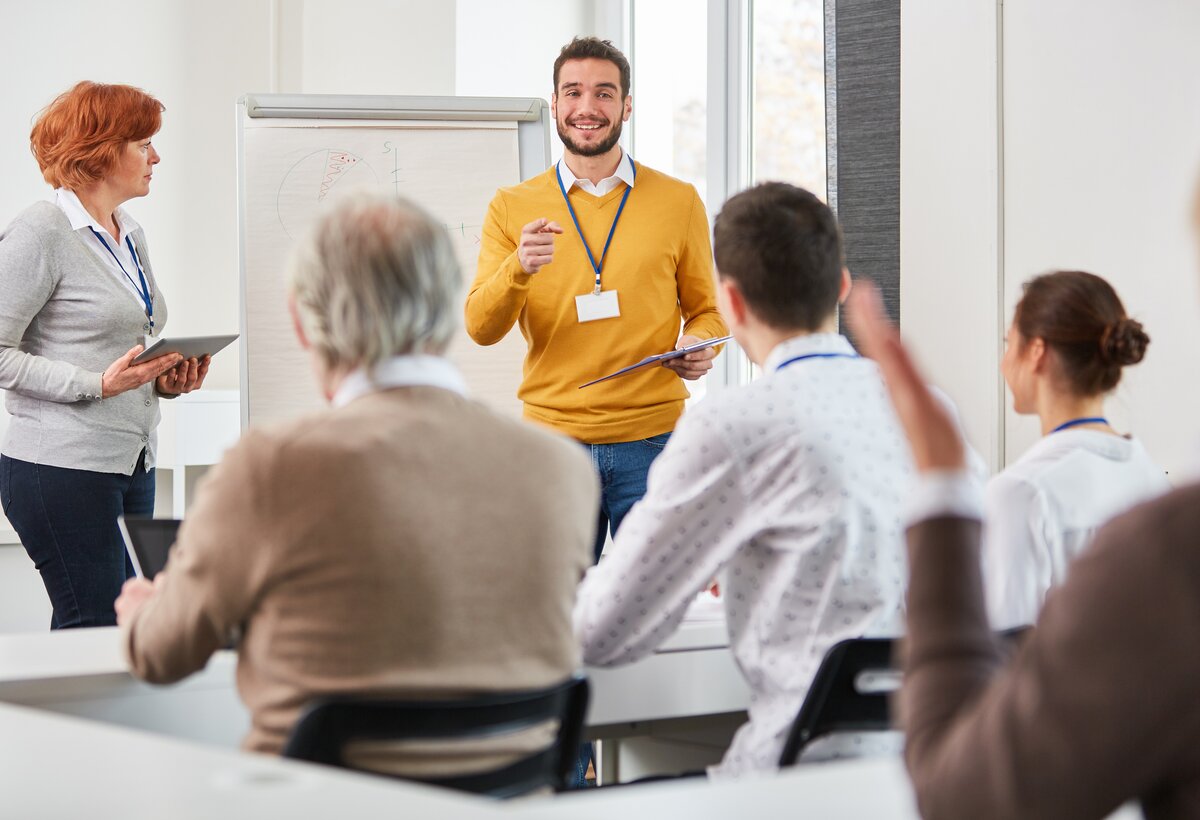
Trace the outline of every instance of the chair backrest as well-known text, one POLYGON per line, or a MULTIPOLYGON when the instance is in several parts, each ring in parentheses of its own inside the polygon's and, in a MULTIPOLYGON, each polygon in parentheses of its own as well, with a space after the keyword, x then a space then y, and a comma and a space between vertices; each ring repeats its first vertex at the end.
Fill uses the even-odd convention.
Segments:
POLYGON ((460 741, 501 736, 557 721, 557 734, 552 745, 498 769, 465 775, 407 778, 435 785, 498 797, 511 797, 546 787, 562 791, 574 771, 589 694, 587 678, 575 677, 545 690, 505 693, 491 693, 463 700, 411 701, 377 698, 335 697, 316 699, 303 710, 283 751, 285 757, 348 768, 342 751, 353 741, 447 740, 460 741))
MULTIPOLYGON (((841 641, 829 649, 821 663, 790 732, 779 761, 779 767, 794 766, 805 747, 819 737, 835 732, 856 732, 885 731, 891 729, 890 696, 901 687, 901 671, 893 659, 895 641, 890 638, 860 638, 841 641)), ((1031 627, 1023 626, 995 633, 996 640, 1002 649, 1011 654, 1018 649, 1031 627)))
POLYGON ((805 747, 818 737, 835 732, 885 731, 891 728, 889 697, 900 685, 900 672, 893 662, 893 640, 889 638, 862 638, 841 641, 829 649, 821 663, 790 732, 779 761, 781 767, 794 765, 805 747))

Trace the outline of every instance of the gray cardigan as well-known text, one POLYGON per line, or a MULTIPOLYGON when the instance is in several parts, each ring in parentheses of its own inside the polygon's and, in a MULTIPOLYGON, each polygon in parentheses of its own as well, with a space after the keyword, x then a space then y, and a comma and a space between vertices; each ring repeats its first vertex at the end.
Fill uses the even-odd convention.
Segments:
MULTIPOLYGON (((146 468, 155 465, 156 428, 161 418, 153 382, 101 401, 102 371, 148 335, 149 327, 143 306, 103 265, 56 204, 40 201, 22 212, 0 235, 0 388, 6 391, 6 408, 13 417, 1 452, 8 457, 39 464, 110 473, 132 474, 141 449, 147 448, 146 468)), ((156 285, 143 232, 139 229, 132 234, 153 298, 155 329, 159 334, 166 323, 166 304, 156 285)))

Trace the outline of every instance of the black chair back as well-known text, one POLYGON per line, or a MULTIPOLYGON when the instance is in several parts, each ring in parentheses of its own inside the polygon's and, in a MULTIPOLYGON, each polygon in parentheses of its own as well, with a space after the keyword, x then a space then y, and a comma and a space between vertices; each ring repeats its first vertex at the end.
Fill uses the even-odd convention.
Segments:
POLYGON ((821 663, 790 732, 779 761, 781 767, 794 765, 805 747, 821 736, 836 732, 884 731, 891 728, 889 700, 892 693, 899 688, 900 671, 893 663, 893 640, 889 638, 861 638, 841 641, 829 649, 821 663))
POLYGON ((590 689, 586 678, 576 677, 544 690, 510 693, 491 693, 469 699, 449 701, 408 701, 378 698, 334 697, 313 700, 301 714, 282 754, 286 757, 350 769, 342 752, 352 741, 429 740, 462 740, 489 738, 514 733, 552 721, 559 723, 554 741, 548 748, 533 753, 499 769, 471 774, 437 777, 414 777, 406 779, 497 797, 511 797, 548 787, 560 792, 574 773, 590 689))

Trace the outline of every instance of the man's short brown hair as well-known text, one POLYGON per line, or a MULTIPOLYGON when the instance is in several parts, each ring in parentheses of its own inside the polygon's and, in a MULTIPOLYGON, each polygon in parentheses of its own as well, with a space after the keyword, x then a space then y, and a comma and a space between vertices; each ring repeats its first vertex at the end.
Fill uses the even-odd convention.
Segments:
POLYGON ((734 281, 754 314, 773 328, 815 331, 835 312, 841 287, 844 263, 840 231, 831 209, 812 193, 787 183, 767 182, 737 194, 726 202, 714 223, 714 255, 720 278, 734 281))
POLYGON ((563 47, 553 65, 553 75, 554 93, 557 95, 560 71, 563 64, 570 60, 600 59, 612 62, 618 69, 620 75, 621 95, 622 101, 628 96, 631 83, 631 70, 630 65, 624 54, 609 41, 593 37, 575 37, 572 41, 563 47))

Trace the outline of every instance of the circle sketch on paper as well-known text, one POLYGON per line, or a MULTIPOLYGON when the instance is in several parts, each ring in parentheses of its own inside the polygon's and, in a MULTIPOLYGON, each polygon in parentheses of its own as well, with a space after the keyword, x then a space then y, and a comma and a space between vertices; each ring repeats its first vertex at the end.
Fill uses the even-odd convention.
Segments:
POLYGON ((381 180, 373 167, 361 157, 343 150, 328 148, 312 152, 299 160, 288 170, 280 184, 277 196, 277 213, 281 226, 290 239, 294 239, 305 231, 316 219, 325 201, 336 189, 379 185, 381 180))

